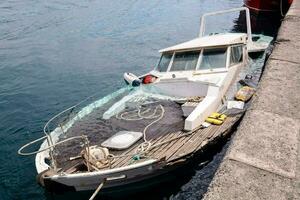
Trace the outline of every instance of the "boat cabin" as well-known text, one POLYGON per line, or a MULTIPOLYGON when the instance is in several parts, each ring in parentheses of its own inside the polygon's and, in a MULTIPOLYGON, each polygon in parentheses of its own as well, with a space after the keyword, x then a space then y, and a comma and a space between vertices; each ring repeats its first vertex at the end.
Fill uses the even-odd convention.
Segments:
POLYGON ((180 97, 205 97, 203 100, 186 119, 185 130, 192 130, 201 124, 204 120, 206 116, 215 111, 225 93, 240 67, 246 64, 248 55, 247 48, 247 35, 242 33, 229 33, 227 34, 219 34, 202 37, 167 48, 160 50, 161 57, 157 65, 154 70, 149 73, 157 78, 153 84, 160 91, 166 95, 180 97))
POLYGON ((190 41, 186 42, 167 48, 161 50, 158 52, 162 53, 161 57, 156 67, 152 73, 154 73, 162 79, 167 78, 181 78, 180 74, 186 75, 189 73, 195 74, 195 72, 203 74, 208 74, 214 72, 226 72, 229 68, 234 66, 238 64, 244 63, 247 57, 246 47, 247 34, 218 34, 218 35, 208 36, 203 37, 194 39, 190 41))

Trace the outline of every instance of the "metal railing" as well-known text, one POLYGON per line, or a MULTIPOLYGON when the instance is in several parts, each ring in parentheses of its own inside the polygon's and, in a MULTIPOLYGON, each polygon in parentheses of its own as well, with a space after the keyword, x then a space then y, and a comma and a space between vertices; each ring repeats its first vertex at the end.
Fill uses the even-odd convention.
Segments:
POLYGON ((247 29, 248 41, 251 42, 252 42, 252 32, 251 28, 250 13, 249 9, 245 7, 240 7, 242 8, 236 8, 225 10, 208 13, 207 13, 203 15, 202 14, 201 21, 199 35, 199 37, 203 37, 205 32, 205 21, 206 17, 211 16, 225 14, 235 12, 245 11, 246 13, 246 23, 247 29))
POLYGON ((84 107, 83 104, 86 106, 88 105, 83 103, 85 103, 94 98, 99 94, 97 93, 91 96, 90 96, 76 104, 66 109, 52 117, 50 120, 48 120, 43 129, 43 131, 45 135, 24 145, 18 150, 18 154, 24 156, 28 156, 40 153, 49 150, 49 154, 51 161, 51 163, 49 167, 53 168, 55 171, 57 168, 56 163, 54 157, 54 148, 58 145, 77 139, 82 139, 85 145, 89 143, 87 136, 84 135, 71 137, 56 143, 53 142, 53 139, 50 133, 53 131, 50 126, 54 126, 54 130, 59 127, 60 128, 62 133, 65 133, 63 128, 64 124, 68 123, 71 119, 71 116, 76 116, 80 110, 84 107), (46 140, 48 146, 42 149, 40 149, 36 151, 27 152, 23 152, 26 148, 36 143, 45 140, 46 140), (63 120, 59 120, 62 119, 63 117, 63 120), (57 123, 54 122, 57 121, 57 123))
POLYGON ((49 150, 49 152, 51 159, 51 166, 55 171, 57 168, 56 163, 53 155, 53 151, 55 146, 77 139, 82 139, 82 142, 83 140, 85 146, 88 145, 89 145, 89 141, 87 137, 88 136, 83 135, 81 136, 77 136, 71 137, 61 141, 54 144, 50 144, 49 141, 50 136, 44 136, 28 143, 24 145, 18 150, 18 154, 23 156, 27 156, 36 154, 49 150), (48 145, 48 147, 36 151, 30 152, 22 152, 25 148, 42 140, 45 140, 43 139, 47 139, 48 145))

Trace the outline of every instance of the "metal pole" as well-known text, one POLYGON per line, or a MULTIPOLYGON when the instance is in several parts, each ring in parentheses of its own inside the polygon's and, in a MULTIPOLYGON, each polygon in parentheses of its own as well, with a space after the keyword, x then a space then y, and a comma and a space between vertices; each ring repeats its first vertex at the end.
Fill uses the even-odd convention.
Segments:
MULTIPOLYGON (((53 153, 53 148, 50 148, 49 150, 49 154, 51 158, 51 165, 53 168, 55 172, 57 168, 53 153)), ((52 143, 51 141, 50 143, 51 139, 50 141, 50 137, 51 136, 47 135, 47 142, 49 147, 54 145, 52 143)))
POLYGON ((252 41, 252 34, 251 27, 250 14, 249 9, 245 7, 240 7, 242 8, 236 8, 220 11, 213 12, 202 15, 201 20, 199 35, 199 37, 203 37, 204 36, 205 28, 205 19, 207 16, 211 16, 216 15, 229 13, 239 11, 245 11, 246 13, 246 21, 247 31, 248 39, 251 43, 252 41))

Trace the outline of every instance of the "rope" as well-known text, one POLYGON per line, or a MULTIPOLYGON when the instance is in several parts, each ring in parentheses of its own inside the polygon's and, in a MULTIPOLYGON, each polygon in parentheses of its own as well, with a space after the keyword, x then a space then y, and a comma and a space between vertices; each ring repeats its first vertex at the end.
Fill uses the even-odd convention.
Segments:
MULTIPOLYGON (((135 153, 115 156, 117 155, 109 154, 106 158, 109 164, 110 165, 112 161, 116 158, 127 157, 135 157, 133 156, 145 157, 148 152, 157 147, 173 141, 178 139, 182 137, 185 137, 193 133, 191 132, 187 133, 163 142, 158 143, 154 145, 147 139, 147 135, 146 133, 150 126, 151 126, 159 121, 164 117, 165 111, 162 105, 160 103, 155 109, 153 113, 147 116, 145 114, 150 112, 151 109, 149 108, 142 112, 141 110, 141 106, 139 106, 137 110, 133 111, 127 112, 122 113, 119 117, 124 120, 131 120, 152 119, 156 119, 153 121, 144 128, 143 133, 143 138, 144 142, 139 145, 136 150, 135 153), (134 119, 127 116, 125 117, 123 116, 133 112, 135 112, 138 117, 138 118, 134 119), (157 112, 160 107, 161 112, 158 116, 157 112)), ((91 171, 91 167, 94 167, 92 163, 90 161, 90 154, 89 143, 88 138, 84 135, 80 136, 75 136, 56 143, 57 144, 50 145, 46 148, 37 151, 25 153, 22 152, 23 149, 32 144, 45 138, 46 136, 43 137, 29 143, 20 148, 18 152, 21 155, 31 155, 35 154, 51 149, 56 146, 74 139, 83 139, 85 142, 87 157, 86 161, 87 161, 88 172, 89 171, 91 171)))
MULTIPOLYGON (((107 149, 102 147, 98 147, 97 145, 89 147, 87 143, 85 150, 81 151, 81 154, 85 161, 87 165, 88 169, 88 171, 90 171, 90 167, 94 168, 97 172, 98 171, 101 169, 110 165, 111 158, 109 157, 109 153, 107 149), (97 150, 101 151, 100 156, 100 157, 104 157, 99 159, 96 154, 99 153, 97 150)), ((98 155, 99 157, 99 154, 98 155)))
MULTIPOLYGON (((120 114, 117 114, 115 118, 128 121, 135 121, 145 119, 156 119, 153 121, 144 128, 143 133, 143 138, 144 142, 142 143, 136 148, 135 153, 120 155, 109 154, 106 159, 111 163, 114 159, 118 158, 129 157, 136 157, 141 158, 141 157, 145 158, 148 152, 155 148, 171 142, 180 138, 190 136, 196 130, 188 132, 171 139, 153 145, 152 142, 147 139, 147 132, 148 128, 159 121, 164 117, 165 111, 164 107, 160 104, 160 105, 156 106, 152 114, 146 115, 145 114, 150 112, 151 109, 149 108, 144 111, 142 111, 142 106, 138 106, 136 110, 124 112, 120 114), (159 108, 161 111, 159 115, 157 114, 158 110, 159 108)), ((198 100, 200 99, 196 98, 192 100, 198 100)))
MULTIPOLYGON (((147 140, 146 133, 149 127, 161 120, 164 117, 165 111, 162 105, 160 103, 160 105, 156 107, 153 113, 149 116, 143 116, 143 114, 147 113, 151 109, 146 109, 146 111, 141 112, 141 106, 138 107, 137 110, 122 113, 122 114, 115 116, 119 119, 127 120, 130 121, 135 119, 137 120, 154 118, 158 117, 157 119, 156 119, 145 127, 143 131, 143 138, 144 142, 139 145, 136 150, 135 153, 131 154, 119 155, 118 156, 111 154, 108 157, 112 159, 126 157, 133 157, 138 155, 141 156, 146 157, 146 154, 150 151, 155 148, 171 142, 180 138, 189 136, 196 131, 196 130, 188 132, 171 139, 152 145, 151 141, 147 140), (134 116, 132 116, 128 117, 128 112, 129 113, 133 113, 133 112, 137 113, 138 117, 134 116), (161 112, 159 116, 156 114, 159 107, 161 110, 161 112), (127 115, 127 117, 124 117, 124 115, 127 115), (137 117, 135 118, 130 118, 132 117, 137 117)), ((201 101, 201 98, 197 97, 189 99, 192 101, 198 102, 196 101, 201 101)))
POLYGON ((100 184, 89 199, 90 200, 94 200, 94 199, 99 192, 102 188, 104 184, 106 181, 106 179, 104 179, 104 181, 100 183, 100 184))
POLYGON ((136 121, 144 119, 154 119, 160 116, 156 114, 157 112, 158 107, 156 107, 154 111, 151 115, 147 116, 143 115, 146 113, 150 112, 152 110, 149 108, 145 110, 146 111, 141 112, 141 106, 138 106, 136 110, 124 112, 116 115, 116 118, 119 119, 127 121, 136 121), (134 113, 135 115, 130 116, 131 113, 134 113))
POLYGON ((22 152, 23 149, 36 142, 42 140, 40 139, 44 139, 46 136, 43 137, 26 144, 27 145, 25 145, 18 150, 18 154, 21 155, 26 156, 36 154, 50 149, 58 145, 69 141, 75 139, 80 139, 78 138, 82 139, 87 140, 87 137, 84 135, 80 136, 77 136, 71 137, 59 142, 49 146, 48 147, 41 150, 25 153, 22 152))
POLYGON ((280 13, 283 18, 285 16, 283 12, 283 2, 282 1, 284 0, 280 0, 280 13))
MULTIPOLYGON (((159 121, 164 117, 165 111, 162 105, 159 105, 160 109, 161 109, 161 113, 159 117, 155 120, 146 126, 143 131, 143 138, 145 142, 149 142, 148 141, 146 138, 146 132, 148 128, 159 121)), ((156 113, 158 108, 157 106, 154 113, 156 113)), ((150 118, 146 118, 144 119, 148 119, 150 118)), ((154 116, 156 115, 151 115, 154 116)))
MULTIPOLYGON (((195 129, 195 130, 188 132, 184 134, 178 136, 174 138, 152 145, 153 144, 149 142, 149 144, 150 146, 146 148, 143 146, 147 143, 145 142, 144 142, 137 147, 137 149, 141 148, 143 149, 139 152, 136 149, 136 152, 131 154, 118 155, 118 156, 111 154, 109 154, 109 158, 115 158, 132 157, 137 155, 141 155, 140 153, 146 153, 157 147, 161 146, 168 143, 181 138, 184 137, 190 136, 192 134, 199 129, 195 129)), ((145 155, 142 156, 146 157, 145 155)), ((201 128, 200 126, 199 128, 201 128)))
POLYGON ((145 115, 145 113, 148 113, 152 110, 149 108, 142 112, 141 110, 142 110, 141 106, 138 106, 136 110, 132 111, 124 112, 121 114, 116 116, 116 118, 128 121, 132 121, 146 119, 156 119, 153 121, 144 128, 143 133, 143 138, 144 142, 138 146, 136 150, 136 154, 141 154, 139 155, 146 154, 146 152, 148 152, 152 145, 150 141, 147 140, 147 137, 146 132, 150 126, 151 126, 161 120, 164 116, 165 111, 162 105, 161 104, 157 106, 156 106, 152 114, 149 115, 145 115), (131 115, 129 118, 127 114, 136 113, 136 115, 131 115), (160 107, 161 112, 158 116, 157 112, 160 107))

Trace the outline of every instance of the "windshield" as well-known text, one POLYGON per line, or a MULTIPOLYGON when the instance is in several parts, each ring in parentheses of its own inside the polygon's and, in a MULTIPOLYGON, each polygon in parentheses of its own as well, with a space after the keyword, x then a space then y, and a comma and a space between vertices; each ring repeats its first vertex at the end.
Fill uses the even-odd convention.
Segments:
POLYGON ((203 52, 202 58, 199 69, 201 70, 212 69, 221 68, 225 68, 226 66, 226 56, 227 48, 220 48, 216 49, 204 49, 203 52))
POLYGON ((196 66, 197 66, 197 62, 199 57, 200 51, 192 51, 188 52, 185 52, 175 53, 175 55, 172 66, 170 70, 171 71, 180 71, 195 70, 196 66))
POLYGON ((233 65, 239 63, 243 61, 243 49, 242 45, 237 45, 239 46, 233 46, 231 47, 230 60, 230 65, 233 65))
POLYGON ((157 67, 156 70, 160 72, 166 72, 167 70, 172 57, 172 54, 163 54, 161 57, 157 67))

